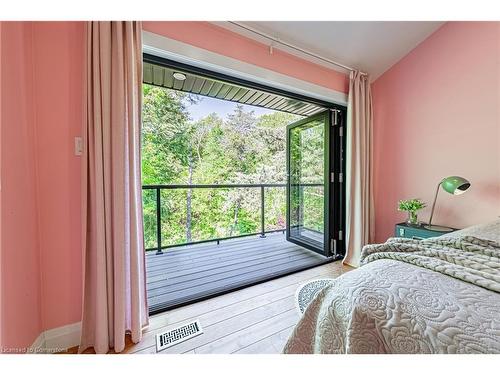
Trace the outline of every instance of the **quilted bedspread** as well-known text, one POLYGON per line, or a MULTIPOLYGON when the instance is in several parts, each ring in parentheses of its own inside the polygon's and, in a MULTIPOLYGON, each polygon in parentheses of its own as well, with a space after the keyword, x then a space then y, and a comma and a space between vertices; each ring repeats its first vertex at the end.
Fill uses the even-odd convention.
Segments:
POLYGON ((384 244, 366 246, 362 252, 362 267, 344 274, 320 292, 307 308, 284 348, 284 353, 500 353, 500 242, 482 238, 474 232, 474 236, 467 234, 423 240, 390 239, 384 244))

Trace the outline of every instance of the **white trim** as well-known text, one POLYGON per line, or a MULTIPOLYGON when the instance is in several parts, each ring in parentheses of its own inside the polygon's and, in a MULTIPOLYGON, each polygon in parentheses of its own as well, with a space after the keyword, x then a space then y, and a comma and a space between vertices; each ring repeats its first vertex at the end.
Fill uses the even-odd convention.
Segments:
POLYGON ((343 105, 347 105, 347 94, 321 86, 276 72, 203 49, 150 32, 143 31, 143 52, 201 68, 266 85, 272 87, 326 101, 343 105))
POLYGON ((52 353, 65 350, 79 345, 81 330, 81 322, 77 322, 69 325, 59 327, 42 332, 32 344, 29 350, 30 353, 52 353))

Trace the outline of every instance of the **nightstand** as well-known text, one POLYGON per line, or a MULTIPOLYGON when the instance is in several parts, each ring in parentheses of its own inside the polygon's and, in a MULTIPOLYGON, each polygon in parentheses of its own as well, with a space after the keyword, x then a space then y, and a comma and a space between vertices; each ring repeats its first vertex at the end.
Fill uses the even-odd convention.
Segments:
POLYGON ((453 228, 453 231, 444 232, 431 230, 424 228, 424 224, 416 225, 410 225, 406 223, 400 223, 396 224, 395 231, 395 237, 401 237, 415 239, 422 239, 440 236, 446 234, 450 233, 457 230, 453 228))

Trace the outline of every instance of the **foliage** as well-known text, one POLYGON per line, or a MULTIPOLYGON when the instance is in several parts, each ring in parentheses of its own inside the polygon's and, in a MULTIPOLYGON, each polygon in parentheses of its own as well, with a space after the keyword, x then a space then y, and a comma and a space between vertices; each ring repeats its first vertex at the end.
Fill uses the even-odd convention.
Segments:
POLYGON ((421 200, 416 198, 412 199, 406 200, 400 200, 398 203, 398 210, 400 211, 415 212, 421 209, 426 207, 426 203, 421 200))
MULTIPOLYGON (((172 90, 144 85, 143 94, 142 179, 144 185, 157 184, 233 184, 286 183, 286 125, 300 118, 295 115, 279 112, 257 116, 240 105, 236 105, 234 111, 225 118, 213 113, 194 122, 189 116, 188 104, 197 104, 203 98, 172 90)), ((260 188, 190 189, 161 189, 162 237, 162 246, 213 238, 260 232, 260 188)), ((266 230, 285 228, 285 187, 266 187, 265 192, 265 216, 266 230)), ((318 181, 318 173, 322 168, 323 158, 319 156, 319 166, 314 160, 322 147, 314 130, 305 135, 308 146, 301 157, 308 168, 304 168, 302 182, 313 183, 318 181)), ((156 248, 156 190, 143 190, 145 248, 156 248)), ((306 187, 302 198, 307 202, 306 222, 314 229, 322 229, 322 188, 306 187)))
POLYGON ((300 226, 302 224, 309 229, 319 231, 323 231, 323 216, 324 190, 323 186, 324 170, 324 128, 322 122, 312 123, 307 129, 299 128, 293 128, 290 135, 291 159, 295 162, 291 164, 290 170, 291 178, 291 199, 290 216, 292 226, 300 226))

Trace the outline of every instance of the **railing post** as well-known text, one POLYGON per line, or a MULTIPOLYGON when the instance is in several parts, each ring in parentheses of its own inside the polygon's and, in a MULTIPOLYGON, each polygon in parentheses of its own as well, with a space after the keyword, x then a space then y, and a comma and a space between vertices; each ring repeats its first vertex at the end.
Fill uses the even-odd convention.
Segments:
POLYGON ((301 184, 299 186, 299 213, 298 218, 300 231, 304 226, 304 205, 305 207, 304 198, 304 186, 305 185, 301 184))
POLYGON ((156 190, 156 210, 157 230, 157 250, 156 254, 163 254, 162 250, 161 227, 161 199, 160 188, 157 187, 155 190, 156 190))
POLYGON ((265 215, 264 217, 265 205, 264 186, 265 185, 261 185, 260 187, 261 199, 261 232, 260 236, 261 238, 265 238, 265 215))

